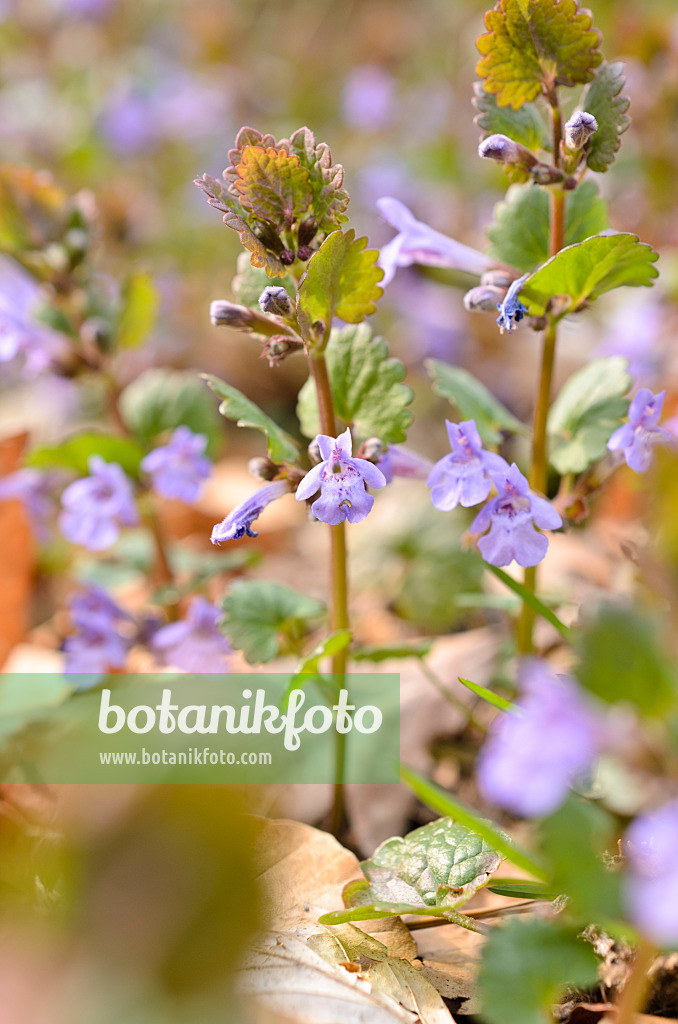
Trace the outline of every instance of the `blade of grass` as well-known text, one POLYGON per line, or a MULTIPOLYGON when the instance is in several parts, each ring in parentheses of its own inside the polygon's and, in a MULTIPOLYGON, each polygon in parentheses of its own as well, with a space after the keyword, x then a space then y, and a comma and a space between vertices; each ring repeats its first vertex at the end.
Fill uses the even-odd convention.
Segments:
POLYGON ((498 567, 486 563, 486 568, 510 589, 520 597, 522 601, 526 604, 537 614, 554 626, 567 641, 571 642, 572 633, 569 627, 565 625, 551 609, 547 606, 528 588, 522 583, 515 579, 498 567))
POLYGON ((458 677, 460 683, 471 690, 472 692, 500 710, 513 712, 517 710, 516 705, 479 684, 473 682, 462 677, 458 677))

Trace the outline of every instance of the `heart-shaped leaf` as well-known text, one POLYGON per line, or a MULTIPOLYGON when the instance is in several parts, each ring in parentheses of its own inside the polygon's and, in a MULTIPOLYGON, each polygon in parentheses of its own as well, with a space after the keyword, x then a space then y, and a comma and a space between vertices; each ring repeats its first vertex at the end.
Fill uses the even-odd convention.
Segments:
POLYGON ((319 601, 280 584, 261 580, 237 580, 231 587, 222 604, 225 615, 222 625, 223 631, 236 649, 241 650, 246 660, 252 664, 269 662, 279 654, 286 637, 298 641, 307 630, 309 620, 316 620, 325 614, 325 606, 319 601))
POLYGON ((473 121, 486 134, 502 134, 533 151, 550 148, 551 142, 545 120, 536 104, 529 102, 522 105, 518 111, 508 106, 499 106, 495 95, 485 90, 479 81, 473 85, 474 91, 473 103, 478 111, 473 121))
POLYGON ((475 71, 484 81, 485 90, 496 95, 500 108, 509 105, 518 110, 525 102, 535 100, 543 91, 550 92, 558 85, 569 86, 591 82, 595 68, 602 62, 602 56, 598 49, 601 39, 600 34, 592 27, 591 12, 579 9, 576 0, 500 0, 499 5, 484 16, 487 33, 476 40, 481 56, 475 71))
POLYGON ((237 168, 237 177, 235 184, 242 206, 259 218, 270 223, 279 229, 288 229, 308 209, 313 197, 308 169, 302 166, 298 156, 289 154, 284 150, 278 150, 272 147, 265 149, 259 146, 246 146, 242 154, 242 159, 237 168))
POLYGON ((590 139, 587 149, 587 164, 594 171, 605 172, 613 161, 621 143, 620 137, 629 127, 631 119, 626 113, 631 102, 627 97, 619 95, 625 83, 624 66, 620 61, 609 64, 603 63, 598 70, 582 101, 583 108, 597 119, 598 129, 590 139))
POLYGON ((297 308, 300 327, 306 338, 312 324, 318 320, 328 325, 336 315, 348 323, 358 323, 375 311, 375 303, 383 293, 378 283, 385 274, 376 264, 379 254, 378 250, 366 250, 367 238, 355 239, 355 231, 351 229, 347 232, 335 231, 326 238, 318 252, 313 255, 309 261, 306 272, 299 285, 297 308))

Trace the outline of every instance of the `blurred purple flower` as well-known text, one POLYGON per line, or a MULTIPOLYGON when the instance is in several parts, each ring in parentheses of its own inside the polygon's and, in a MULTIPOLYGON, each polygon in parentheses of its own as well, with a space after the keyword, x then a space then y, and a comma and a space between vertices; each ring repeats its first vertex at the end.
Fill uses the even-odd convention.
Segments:
POLYGON ((131 640, 119 631, 119 624, 124 621, 131 621, 131 616, 114 602, 104 590, 90 583, 84 591, 71 598, 69 602, 70 617, 77 631, 65 639, 63 648, 66 653, 65 675, 78 677, 75 681, 77 689, 88 689, 98 684, 111 669, 121 669, 125 667, 131 640))
POLYGON ((562 803, 572 782, 590 767, 602 743, 602 726, 594 710, 590 707, 575 681, 569 677, 553 675, 545 664, 536 658, 522 663, 519 680, 522 693, 515 712, 502 712, 492 723, 477 765, 477 780, 484 799, 512 813, 530 818, 548 815, 562 803))
POLYGON ((649 471, 652 460, 652 447, 658 443, 675 443, 674 438, 669 431, 657 425, 662 413, 666 392, 663 391, 654 396, 648 388, 642 388, 637 393, 631 403, 629 410, 629 422, 620 427, 612 434, 607 446, 610 451, 622 451, 627 465, 639 474, 649 471))
POLYGON ((49 526, 55 516, 57 504, 54 492, 62 478, 61 473, 47 473, 28 466, 0 479, 0 500, 19 500, 23 504, 32 529, 37 539, 44 543, 49 538, 49 526))
POLYGON ((336 525, 346 520, 350 523, 356 523, 365 519, 374 504, 374 499, 366 490, 366 485, 378 488, 386 486, 386 479, 379 468, 367 460, 352 457, 352 440, 349 428, 336 438, 319 434, 316 439, 323 460, 309 471, 297 488, 296 500, 310 499, 320 488, 320 497, 312 504, 311 509, 316 518, 331 525, 336 525))
POLYGON ((228 641, 220 632, 217 625, 222 613, 217 607, 205 598, 199 595, 193 598, 185 620, 167 625, 158 630, 152 638, 151 645, 156 652, 161 655, 165 663, 190 672, 222 672, 228 670, 227 656, 233 653, 228 641))
POLYGON ((514 462, 505 475, 496 475, 493 480, 498 490, 497 496, 488 502, 475 518, 470 528, 471 533, 484 533, 489 527, 489 532, 478 541, 478 547, 485 561, 496 566, 507 566, 514 560, 523 567, 535 566, 544 558, 548 547, 548 539, 536 530, 534 526, 551 530, 562 526, 562 519, 550 502, 529 489, 528 482, 514 462))
POLYGON ((117 4, 117 0, 52 0, 60 14, 74 18, 97 18, 106 16, 115 4, 117 4))
POLYGON ((627 358, 629 373, 638 381, 649 384, 656 379, 661 365, 661 359, 656 346, 665 324, 665 313, 661 304, 654 299, 633 295, 620 303, 618 301, 610 318, 605 327, 605 333, 594 353, 595 357, 600 357, 617 355, 627 358))
POLYGON ((374 131, 385 127, 393 117, 395 97, 394 79, 383 68, 374 64, 364 64, 354 68, 344 86, 342 94, 342 106, 344 119, 352 127, 367 131, 374 131))
POLYGON ((101 132, 112 149, 121 156, 131 156, 153 147, 157 141, 157 127, 152 103, 149 96, 140 91, 136 91, 128 87, 114 91, 110 97, 101 119, 101 132))
POLYGON ((428 477, 427 486, 432 488, 431 497, 434 507, 442 511, 450 511, 460 504, 465 507, 471 507, 485 500, 488 496, 493 484, 491 474, 506 476, 509 472, 509 465, 500 455, 484 450, 474 420, 465 421, 458 424, 445 420, 452 451, 437 462, 428 477))
POLYGON ((267 505, 290 491, 289 485, 285 480, 272 482, 262 487, 235 508, 221 523, 214 526, 210 537, 212 544, 217 545, 227 540, 238 539, 246 535, 254 538, 258 535, 251 531, 251 526, 267 505))
POLYGON ((39 303, 41 291, 38 282, 10 257, 0 255, 0 363, 9 362, 20 356, 24 361, 23 370, 26 375, 32 376, 46 369, 65 348, 65 344, 60 335, 38 322, 34 317, 34 309, 39 303))
POLYGON ((625 880, 625 898, 631 921, 646 937, 659 946, 675 947, 678 942, 678 805, 678 798, 669 803, 635 819, 626 832, 625 847, 629 870, 625 880))
POLYGON ((100 456, 92 455, 88 462, 90 475, 73 482, 64 490, 61 500, 63 510, 59 519, 59 526, 64 536, 73 543, 82 545, 92 551, 104 550, 114 544, 120 536, 120 526, 137 526, 139 519, 131 482, 117 463, 107 463, 100 456))
POLYGON ((416 263, 460 270, 479 275, 494 266, 496 261, 474 249, 438 232, 416 219, 409 209, 399 199, 384 197, 377 201, 377 206, 384 219, 399 232, 380 252, 378 263, 384 271, 383 287, 392 280, 398 267, 405 267, 416 263))
POLYGON ((196 434, 183 424, 174 431, 167 445, 161 446, 155 449, 142 459, 141 468, 151 475, 154 490, 163 497, 180 499, 189 505, 197 500, 203 480, 211 476, 212 462, 203 455, 207 445, 207 437, 202 434, 196 434))
POLYGON ((389 445, 386 451, 378 461, 377 465, 384 477, 387 484, 391 483, 395 476, 412 479, 427 479, 433 467, 433 463, 428 458, 399 445, 389 445))

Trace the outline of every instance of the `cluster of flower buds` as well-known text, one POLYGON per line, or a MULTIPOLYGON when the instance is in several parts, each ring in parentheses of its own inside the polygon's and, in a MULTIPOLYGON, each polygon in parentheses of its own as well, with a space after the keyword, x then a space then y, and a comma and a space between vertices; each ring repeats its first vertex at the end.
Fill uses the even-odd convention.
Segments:
POLYGON ((224 300, 215 300, 210 305, 210 316, 213 326, 226 326, 262 337, 264 341, 261 356, 267 359, 271 367, 279 365, 288 355, 303 349, 303 343, 293 326, 296 322, 295 309, 290 295, 285 287, 272 285, 265 288, 258 299, 259 311, 248 306, 241 305, 224 300))

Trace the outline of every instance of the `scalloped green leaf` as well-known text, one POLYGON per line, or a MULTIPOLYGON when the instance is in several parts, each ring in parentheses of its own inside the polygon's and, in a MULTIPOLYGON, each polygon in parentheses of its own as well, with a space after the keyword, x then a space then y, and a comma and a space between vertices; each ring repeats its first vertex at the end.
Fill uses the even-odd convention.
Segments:
POLYGON ((219 378, 210 374, 206 374, 202 377, 222 401, 218 411, 226 418, 243 427, 251 427, 262 431, 267 437, 268 454, 274 462, 295 462, 299 453, 299 447, 292 437, 288 434, 255 404, 239 391, 219 378))
POLYGON ((592 237, 563 249, 536 271, 524 284, 520 296, 532 315, 544 314, 552 297, 559 296, 569 299, 559 311, 559 316, 576 310, 585 303, 612 289, 622 286, 650 286, 659 273, 653 265, 659 256, 647 243, 641 243, 636 235, 625 233, 592 237))
POLYGON ((536 103, 526 102, 517 111, 508 106, 500 107, 494 94, 485 91, 481 82, 475 82, 473 103, 478 111, 474 118, 475 124, 486 134, 500 133, 505 135, 534 152, 540 149, 550 150, 551 142, 545 119, 536 103))
POLYGON ((330 148, 326 143, 316 143, 314 134, 308 127, 304 126, 293 133, 289 140, 282 140, 277 144, 299 157, 302 165, 308 168, 313 196, 313 214, 320 230, 324 232, 329 232, 349 220, 345 212, 349 202, 348 192, 343 188, 344 170, 341 164, 333 164, 330 148))
POLYGON ((428 906, 456 907, 467 901, 479 887, 485 884, 504 858, 477 833, 450 818, 442 818, 410 832, 406 837, 394 837, 383 842, 371 857, 360 865, 370 887, 361 895, 361 901, 418 904, 428 906))
POLYGON ((496 445, 502 441, 502 431, 526 435, 529 431, 506 407, 502 405, 482 383, 465 369, 447 364, 438 360, 430 359, 425 361, 425 367, 432 380, 435 393, 449 400, 458 410, 464 420, 473 419, 482 438, 487 444, 496 445))
POLYGON ((511 106, 515 109, 560 85, 569 86, 591 82, 595 68, 602 62, 602 56, 598 50, 601 40, 600 33, 592 27, 590 11, 580 10, 575 0, 501 0, 497 7, 485 14, 485 25, 488 31, 477 40, 477 46, 482 56, 476 67, 476 73, 483 79, 485 92, 496 94, 499 107, 511 106))
POLYGON ((560 391, 549 412, 548 427, 550 449, 549 462, 560 473, 579 473, 607 453, 607 442, 628 411, 628 400, 624 398, 633 383, 627 369, 627 361, 622 357, 616 356, 596 360, 572 375, 560 391))
POLYGON ((88 461, 91 455, 98 455, 106 462, 119 464, 126 473, 134 478, 138 478, 140 462, 144 455, 144 450, 137 442, 130 438, 93 432, 84 432, 70 437, 59 444, 35 449, 29 453, 26 459, 26 465, 41 468, 60 468, 69 469, 83 476, 89 474, 88 461))
MULTIPOLYGON (((549 239, 550 217, 549 199, 546 190, 537 186, 514 184, 509 187, 505 199, 495 205, 492 224, 487 228, 487 237, 490 242, 489 254, 498 260, 526 272, 530 272, 549 258, 549 239)), ((567 193, 565 245, 571 245, 606 230, 609 224, 606 203, 600 196, 598 187, 594 181, 584 183, 574 191, 567 193)))
POLYGON ((598 129, 590 139, 587 149, 587 164, 593 171, 605 172, 613 161, 621 143, 620 137, 629 127, 631 119, 626 112, 631 104, 629 98, 619 95, 625 83, 624 67, 621 61, 608 64, 604 62, 598 70, 593 81, 586 91, 582 101, 583 109, 592 114, 598 123, 598 129))
POLYGON ((205 434, 208 438, 208 452, 213 454, 223 434, 223 426, 217 412, 212 403, 206 400, 204 386, 198 372, 190 370, 175 370, 165 367, 153 367, 145 371, 127 386, 120 395, 119 404, 123 420, 132 433, 144 443, 152 442, 161 435, 182 425, 188 426, 195 433, 205 434))
POLYGON ((309 261, 298 290, 297 313, 302 334, 308 336, 308 331, 314 322, 330 323, 336 316, 349 323, 358 323, 375 311, 375 304, 384 292, 378 283, 384 276, 383 270, 375 264, 379 254, 378 250, 366 249, 367 238, 356 239, 354 228, 345 233, 339 230, 330 234, 309 261))
POLYGON ((252 145, 244 147, 234 184, 243 207, 262 220, 269 222, 279 229, 289 229, 296 220, 308 210, 313 198, 308 168, 302 166, 298 156, 271 147, 266 149, 260 146, 252 145))
MULTIPOLYGON (((403 383, 406 373, 405 365, 399 360, 390 356, 387 341, 375 335, 366 323, 332 330, 325 354, 329 378, 335 404, 336 415, 345 424, 353 428, 357 436, 364 438, 375 436, 389 443, 403 442, 413 416, 407 408, 413 397, 411 389, 403 383)), ((299 393, 297 412, 302 433, 309 438, 321 432, 314 381, 310 377, 299 393)))
POLYGON ((239 580, 233 583, 222 604, 225 616, 219 626, 235 648, 241 651, 250 665, 272 661, 291 640, 294 645, 308 632, 311 623, 325 615, 326 609, 323 603, 298 592, 281 584, 262 580, 239 580))

